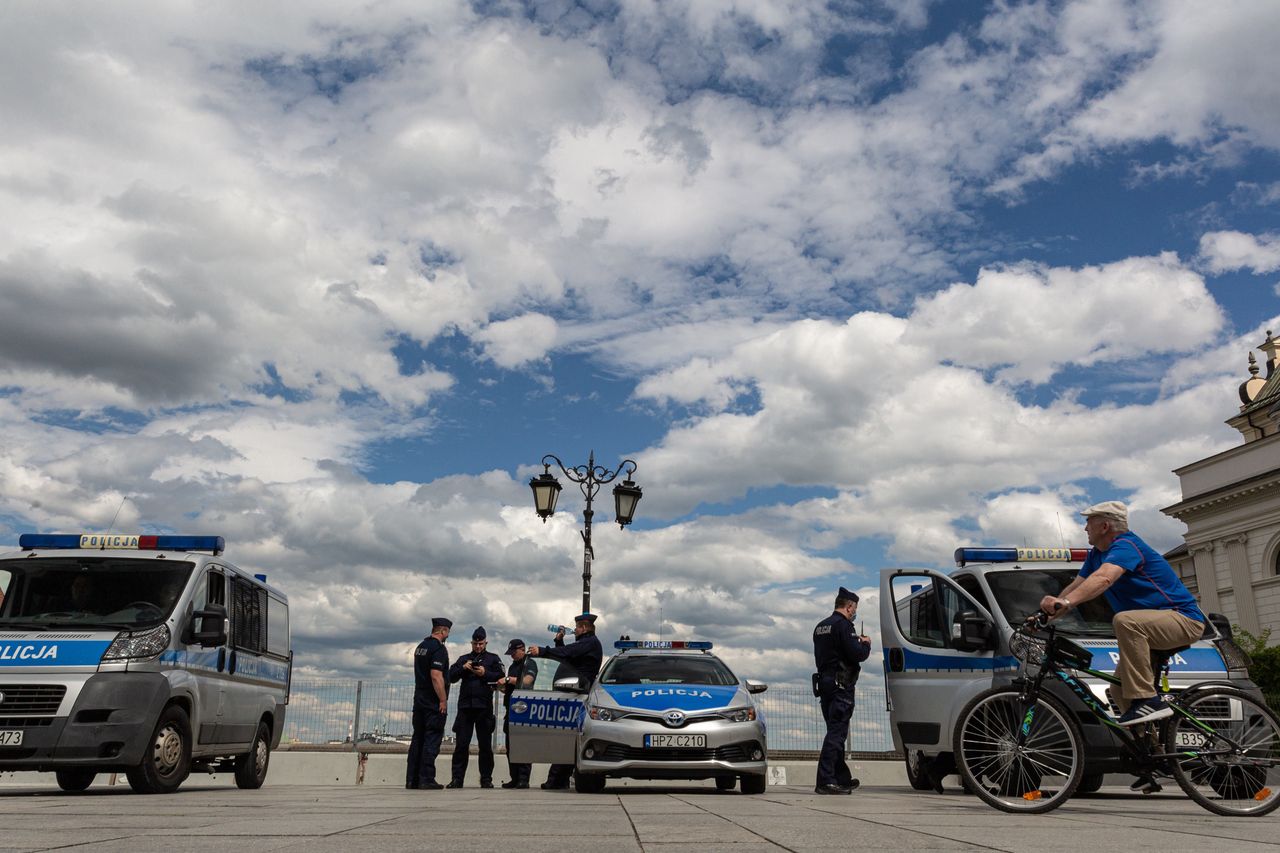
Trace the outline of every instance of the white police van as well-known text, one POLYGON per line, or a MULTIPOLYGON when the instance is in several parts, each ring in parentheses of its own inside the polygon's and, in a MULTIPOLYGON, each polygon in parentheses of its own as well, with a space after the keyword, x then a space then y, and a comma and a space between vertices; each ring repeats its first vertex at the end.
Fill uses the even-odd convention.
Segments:
POLYGON ((84 791, 100 772, 123 772, 135 792, 166 793, 176 790, 193 770, 231 770, 240 788, 260 788, 267 774, 270 751, 280 743, 292 663, 287 598, 283 593, 223 559, 223 537, 78 534, 23 534, 17 551, 0 555, 0 770, 54 771, 63 791, 84 791))
POLYGON ((594 685, 583 685, 571 666, 565 665, 568 676, 563 678, 551 659, 538 658, 539 672, 532 688, 513 692, 508 712, 508 752, 513 762, 573 764, 575 789, 583 794, 603 791, 608 778, 668 780, 714 779, 719 790, 729 791, 739 783, 744 794, 763 794, 767 780, 767 743, 764 713, 752 697, 768 689, 764 683, 740 679, 713 653, 711 643, 694 641, 644 641, 623 639, 614 644, 618 652, 605 663, 594 685))
MULTIPOLYGON (((991 686, 1012 681, 1020 665, 1009 649, 1009 636, 1025 617, 1037 611, 1044 594, 1058 595, 1076 576, 1088 549, 1050 548, 958 548, 954 554, 958 568, 948 574, 930 569, 883 569, 880 580, 880 614, 886 686, 890 704, 890 724, 895 747, 906 756, 909 781, 919 791, 938 786, 937 779, 954 771, 951 743, 957 716, 972 697, 991 686)), ((1224 681, 1256 693, 1258 688, 1247 678, 1248 659, 1232 640, 1225 618, 1211 614, 1205 637, 1171 659, 1167 676, 1169 689, 1177 691, 1205 681, 1224 681)), ((1114 613, 1103 596, 1082 604, 1055 623, 1062 632, 1093 653, 1091 668, 1112 673, 1120 656, 1111 623, 1114 613)), ((1105 773, 1128 771, 1118 740, 1064 686, 1052 680, 1045 685, 1071 707, 1083 711, 1077 717, 1086 741, 1088 760, 1080 792, 1097 790, 1105 773)), ((1088 678, 1081 680, 1116 712, 1105 682, 1088 678)))

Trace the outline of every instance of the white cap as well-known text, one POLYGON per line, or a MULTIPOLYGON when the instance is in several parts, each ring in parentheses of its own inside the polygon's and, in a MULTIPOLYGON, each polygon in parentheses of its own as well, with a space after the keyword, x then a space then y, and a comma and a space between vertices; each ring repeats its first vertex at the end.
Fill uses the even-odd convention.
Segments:
POLYGON ((1106 501, 1091 506, 1079 513, 1083 516, 1088 517, 1098 516, 1116 520, 1127 523, 1128 508, 1124 503, 1117 501, 1106 501))

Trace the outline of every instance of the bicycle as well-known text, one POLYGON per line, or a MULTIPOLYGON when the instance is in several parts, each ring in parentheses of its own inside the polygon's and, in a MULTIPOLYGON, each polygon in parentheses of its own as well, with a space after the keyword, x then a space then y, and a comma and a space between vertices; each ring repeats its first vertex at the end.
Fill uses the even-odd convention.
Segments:
MULTIPOLYGON (((1258 698, 1221 682, 1191 688, 1179 694, 1160 691, 1174 715, 1128 728, 1120 726, 1105 705, 1073 674, 1073 670, 1118 686, 1116 676, 1090 668, 1092 652, 1058 633, 1042 612, 1028 619, 1011 637, 1011 651, 1023 664, 1018 677, 1009 685, 993 687, 977 695, 962 710, 955 730, 953 747, 959 773, 966 787, 991 806, 1012 813, 1045 813, 1062 805, 1074 794, 1084 772, 1084 739, 1074 710, 1044 687, 1047 678, 1061 682, 1119 739, 1139 780, 1132 788, 1147 794, 1160 790, 1158 779, 1172 777, 1191 799, 1209 811, 1226 816, 1263 816, 1280 807, 1280 719, 1258 698)), ((1157 680, 1177 649, 1152 654, 1157 680)))

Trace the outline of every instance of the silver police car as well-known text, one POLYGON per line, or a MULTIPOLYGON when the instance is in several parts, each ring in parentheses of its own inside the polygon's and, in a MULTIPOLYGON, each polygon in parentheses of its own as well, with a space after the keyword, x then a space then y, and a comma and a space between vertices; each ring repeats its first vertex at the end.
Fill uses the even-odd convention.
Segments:
POLYGON ((764 683, 740 680, 711 650, 712 643, 675 641, 622 641, 614 643, 618 652, 607 662, 586 698, 585 712, 577 742, 575 785, 579 792, 602 791, 607 777, 646 779, 715 779, 718 789, 731 790, 740 779, 743 794, 760 794, 766 790, 767 748, 765 720, 752 695, 768 689, 764 683))

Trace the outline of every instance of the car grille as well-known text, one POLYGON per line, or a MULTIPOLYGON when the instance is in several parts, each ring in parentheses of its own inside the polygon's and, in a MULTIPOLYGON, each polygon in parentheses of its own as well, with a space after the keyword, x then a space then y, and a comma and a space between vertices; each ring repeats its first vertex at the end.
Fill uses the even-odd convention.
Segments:
POLYGON ((0 685, 0 691, 3 695, 0 705, 0 716, 55 715, 66 692, 65 685, 0 685))
POLYGON ((723 746, 713 749, 655 748, 633 747, 616 743, 594 742, 588 745, 595 750, 595 757, 590 760, 609 762, 636 761, 665 761, 680 762, 716 760, 735 763, 749 762, 751 752, 760 748, 759 743, 752 741, 723 746))
POLYGON ((54 718, 50 717, 0 717, 0 730, 19 728, 48 727, 53 725, 54 718))

